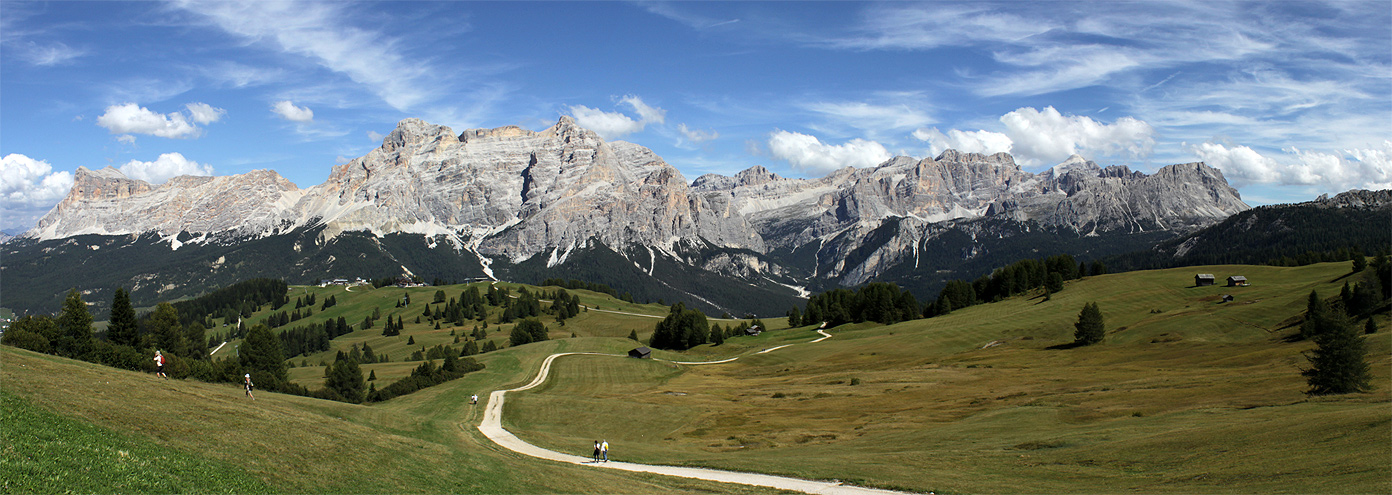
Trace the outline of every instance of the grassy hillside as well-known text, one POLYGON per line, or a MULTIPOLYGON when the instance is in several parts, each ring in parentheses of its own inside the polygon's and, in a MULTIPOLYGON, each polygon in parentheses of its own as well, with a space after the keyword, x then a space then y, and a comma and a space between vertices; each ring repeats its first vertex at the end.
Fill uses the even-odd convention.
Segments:
MULTIPOLYGON (((860 324, 829 329, 836 337, 814 344, 814 328, 781 329, 783 318, 764 320, 777 330, 680 353, 657 351, 655 357, 676 360, 742 359, 723 365, 695 366, 614 357, 570 356, 556 362, 548 385, 510 396, 504 425, 531 443, 586 456, 593 439, 608 439, 616 460, 696 465, 949 493, 1098 492, 1197 493, 1392 492, 1392 444, 1386 440, 1392 429, 1392 337, 1385 314, 1377 316, 1381 331, 1367 338, 1377 388, 1372 393, 1310 399, 1299 371, 1310 342, 1286 343, 1311 288, 1333 297, 1346 279, 1347 262, 1293 268, 1220 266, 1106 275, 1076 281, 1050 299, 1025 297, 958 310, 947 316, 887 326, 860 324), (1108 338, 1101 345, 1067 350, 1078 310, 1096 300, 1107 320, 1108 338), (1194 272, 1247 275, 1254 285, 1245 288, 1191 287, 1194 272), (1219 303, 1221 294, 1235 294, 1236 302, 1219 303), (795 344, 764 355, 756 351, 795 344)), ((43 442, 9 441, 1 478, 27 481, 11 491, 169 492, 196 485, 196 491, 545 493, 772 492, 735 486, 554 464, 503 451, 476 432, 482 405, 468 406, 466 397, 528 382, 549 353, 583 351, 622 354, 637 344, 625 337, 634 329, 645 339, 667 307, 620 303, 605 295, 573 290, 591 310, 560 325, 545 315, 553 340, 477 355, 485 370, 409 395, 365 406, 259 392, 254 403, 233 385, 170 380, 1 347, 4 417, 43 413, 54 421, 7 423, 6 438, 68 438, 65 424, 86 432, 66 444, 88 443, 87 437, 110 436, 110 442, 71 451, 39 449, 43 442), (15 466, 64 466, 62 457, 77 457, 95 480, 169 479, 149 484, 52 485, 15 466), (156 454, 135 447, 152 447, 166 457, 134 472, 119 452, 144 460, 156 454)), ((366 365, 384 385, 420 363, 405 361, 411 350, 454 342, 449 327, 414 323, 437 289, 293 287, 290 300, 310 292, 337 296, 338 306, 288 326, 342 316, 355 325, 374 309, 407 320, 401 337, 382 337, 380 326, 334 339, 334 350, 291 360, 315 364, 358 342, 391 355, 391 363, 366 365), (407 290, 414 304, 399 310, 394 304, 407 290)), ((322 385, 322 366, 292 368, 291 378, 313 389, 322 385)), ((489 314, 488 338, 503 344, 511 327, 489 314)), ((456 298, 464 286, 443 288, 456 298)))
MULTIPOLYGON (((884 327, 865 325, 832 329, 835 338, 816 344, 802 344, 724 365, 676 367, 661 363, 574 355, 557 362, 552 383, 511 399, 507 425, 528 441, 583 455, 590 437, 607 437, 618 457, 644 462, 683 464, 850 480, 923 491, 1008 493, 1141 491, 1161 493, 1342 492, 1392 492, 1389 395, 1390 336, 1385 314, 1378 316, 1382 331, 1367 337, 1376 386, 1372 393, 1323 398, 1306 398, 1301 371, 1310 342, 1285 343, 1311 289, 1337 295, 1346 262, 1295 268, 1220 266, 1107 275, 1074 282, 1047 302, 1035 296, 968 308, 944 317, 884 327), (1079 309, 1088 301, 1100 303, 1109 333, 1104 344, 1067 350, 1079 309), (1253 281, 1251 288, 1191 287, 1195 271, 1225 275, 1243 274, 1253 281), (1237 301, 1220 304, 1221 294, 1234 294, 1237 301)), ((808 329, 760 335, 768 347, 817 337, 808 329)), ((737 339, 738 344, 758 347, 757 341, 737 339)))
POLYGON ((553 344, 496 353, 488 357, 489 370, 383 404, 361 406, 262 392, 252 402, 234 385, 169 380, 0 346, 0 381, 4 387, 5 447, 0 469, 7 493, 50 493, 68 490, 87 493, 191 492, 390 493, 727 493, 776 493, 780 492, 650 475, 637 475, 544 462, 500 450, 474 429, 482 410, 467 404, 468 393, 523 381, 553 344), (14 417, 57 418, 52 421, 9 421, 14 417))

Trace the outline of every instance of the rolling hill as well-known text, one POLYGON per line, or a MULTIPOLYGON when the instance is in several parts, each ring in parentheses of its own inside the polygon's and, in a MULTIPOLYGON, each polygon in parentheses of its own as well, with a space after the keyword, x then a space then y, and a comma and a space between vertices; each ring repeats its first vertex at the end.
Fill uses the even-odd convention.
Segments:
MULTIPOLYGON (((967 308, 936 318, 890 325, 854 324, 827 330, 836 337, 812 345, 813 327, 779 329, 681 353, 656 352, 658 357, 698 360, 747 355, 726 365, 694 366, 597 356, 572 356, 556 361, 552 380, 540 388, 510 395, 504 425, 528 443, 584 456, 594 438, 608 439, 615 457, 636 462, 701 466, 789 475, 927 492, 1142 492, 1146 493, 1381 492, 1392 490, 1389 442, 1392 337, 1385 312, 1376 316, 1380 330, 1367 338, 1376 387, 1371 393, 1308 398, 1300 371, 1309 342, 1288 342, 1310 289, 1332 297, 1349 277, 1347 262, 1291 267, 1225 265, 1096 276, 1073 282, 1047 300, 1035 294, 967 308), (1081 305, 1096 301, 1107 320, 1106 342, 1085 348, 1065 348, 1081 305), (1190 286, 1194 272, 1248 276, 1253 286, 1240 288, 1190 286), (796 343, 765 355, 754 351, 796 343)), ((318 492, 628 493, 760 490, 680 479, 576 469, 521 457, 491 445, 474 430, 481 412, 467 404, 467 396, 525 383, 546 356, 556 352, 595 351, 621 354, 636 345, 622 335, 650 332, 655 318, 592 310, 551 329, 552 340, 478 355, 487 369, 411 395, 365 407, 269 393, 249 402, 232 386, 169 380, 5 348, 0 379, 17 401, 212 463, 232 464, 273 491, 318 492)), ((339 290, 337 311, 359 315, 373 307, 392 309, 401 289, 294 288, 298 290, 339 290)), ((597 293, 575 291, 589 307, 660 316, 666 308, 624 304, 597 293)), ((400 339, 414 338, 418 345, 453 342, 447 330, 409 323, 400 339)), ((367 329, 333 340, 336 349, 384 338, 367 329)), ((314 365, 292 369, 292 379, 310 385, 324 370, 314 365)), ((378 379, 387 382, 405 347, 377 369, 378 379)))

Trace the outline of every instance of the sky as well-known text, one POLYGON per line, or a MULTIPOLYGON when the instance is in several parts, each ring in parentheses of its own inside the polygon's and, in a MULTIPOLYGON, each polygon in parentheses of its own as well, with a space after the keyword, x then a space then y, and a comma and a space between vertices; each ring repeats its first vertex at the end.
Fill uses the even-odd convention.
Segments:
POLYGON ((116 167, 128 176, 158 184, 176 175, 230 175, 271 168, 304 189, 322 183, 335 166, 370 152, 405 117, 463 130, 514 125, 540 131, 567 114, 604 138, 646 145, 692 180, 708 172, 729 175, 758 164, 786 177, 818 178, 841 167, 872 167, 894 156, 933 157, 948 148, 980 153, 1009 152, 1026 171, 1039 172, 1076 154, 1104 165, 1123 165, 1148 173, 1169 164, 1202 161, 1219 169, 1250 205, 1297 202, 1356 188, 1392 188, 1392 2, 1005 2, 1001 3, 717 2, 201 2, 1 2, 0 6, 0 229, 26 230, 68 193, 78 168, 116 167))

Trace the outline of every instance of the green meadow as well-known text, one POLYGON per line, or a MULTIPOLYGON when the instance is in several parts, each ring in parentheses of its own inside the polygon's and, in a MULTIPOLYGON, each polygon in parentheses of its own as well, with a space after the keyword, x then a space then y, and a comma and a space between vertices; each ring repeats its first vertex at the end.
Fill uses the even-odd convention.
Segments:
MULTIPOLYGON (((1215 266, 1106 275, 1074 281, 1047 300, 1037 294, 958 310, 946 316, 891 325, 855 324, 826 330, 835 337, 816 343, 815 327, 785 328, 784 318, 764 318, 773 331, 679 353, 654 351, 655 361, 603 356, 563 356, 544 387, 510 394, 503 425, 526 440, 549 449, 587 456, 593 440, 608 439, 614 459, 646 463, 706 466, 937 493, 1141 492, 1146 493, 1392 493, 1392 357, 1392 337, 1385 312, 1376 316, 1380 331, 1366 337, 1376 388, 1368 393, 1309 398, 1300 374, 1310 342, 1290 342, 1310 289, 1334 297, 1348 277, 1347 262, 1301 267, 1215 266), (1078 312, 1086 302, 1097 302, 1106 318, 1107 338, 1099 345, 1068 349, 1078 312), (1197 272, 1248 276, 1251 287, 1192 287, 1197 272), (677 365, 667 361, 716 360, 740 356, 738 361, 716 365, 677 365)), ((81 457, 97 479, 170 479, 150 484, 57 485, 65 490, 89 492, 256 491, 331 493, 772 493, 765 489, 565 465, 524 457, 493 445, 475 430, 484 405, 467 405, 467 397, 527 383, 550 353, 583 351, 622 354, 638 344, 625 337, 634 330, 645 340, 658 320, 600 310, 662 316, 666 307, 623 303, 601 294, 572 290, 589 309, 562 325, 543 315, 552 340, 475 356, 487 369, 383 404, 354 405, 262 392, 251 402, 237 386, 152 377, 5 347, 0 349, 4 418, 44 414, 54 421, 5 423, 7 439, 63 437, 67 443, 95 443, 90 449, 55 450, 8 439, 0 474, 8 481, 67 464, 57 457, 81 457)), ((470 334, 474 328, 414 322, 438 288, 293 287, 290 297, 336 295, 339 305, 288 326, 342 316, 355 325, 374 309, 406 321, 401 337, 383 337, 380 325, 335 339, 331 351, 293 358, 292 380, 312 388, 322 387, 323 362, 356 343, 390 355, 391 362, 362 366, 384 386, 420 364, 404 360, 413 350, 455 342, 449 331, 470 334), (413 304, 399 310, 395 302, 408 291, 413 304)), ((504 347, 510 328, 490 315, 487 338, 504 347)), ((5 486, 12 492, 52 492, 55 485, 38 482, 5 486)), ((464 285, 442 288, 456 299, 464 285)))

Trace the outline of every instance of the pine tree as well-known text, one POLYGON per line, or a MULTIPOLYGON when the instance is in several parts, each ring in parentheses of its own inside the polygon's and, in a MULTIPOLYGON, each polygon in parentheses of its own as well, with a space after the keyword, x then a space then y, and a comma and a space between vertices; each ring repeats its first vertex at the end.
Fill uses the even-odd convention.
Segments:
POLYGON ((189 357, 187 337, 182 328, 177 310, 170 303, 160 303, 150 318, 148 323, 157 349, 161 349, 164 353, 176 355, 182 357, 189 357))
POLYGON ((365 384, 358 362, 341 354, 331 367, 324 386, 343 397, 345 401, 352 403, 359 403, 364 400, 365 384))
POLYGON ((238 359, 243 370, 253 375, 252 379, 258 386, 271 390, 278 390, 285 382, 287 378, 287 372, 284 366, 284 360, 282 346, 278 337, 267 326, 258 324, 250 329, 246 336, 245 340, 238 349, 238 359))
POLYGON ((60 332, 54 346, 56 353, 61 356, 80 359, 87 356, 93 348, 92 317, 80 294, 75 288, 68 292, 62 310, 57 320, 60 332))
POLYGON ((801 313, 797 306, 793 306, 787 313, 788 323, 790 328, 798 327, 803 325, 801 313))
POLYGON ((1305 318, 1300 327, 1300 335, 1302 339, 1312 339, 1318 334, 1324 325, 1323 320, 1327 317, 1330 310, 1327 305, 1319 296, 1316 291, 1312 290, 1307 299, 1307 308, 1305 318))
POLYGON ((128 294, 123 288, 117 288, 113 300, 110 319, 107 332, 107 339, 114 344, 135 347, 139 346, 139 337, 137 319, 128 294))
POLYGON ((638 334, 637 336, 636 330, 631 330, 630 335, 627 337, 631 340, 635 341, 639 341, 638 334))
POLYGON ((1317 347, 1306 356, 1312 367, 1302 371, 1310 388, 1305 392, 1310 395, 1320 395, 1341 394, 1366 391, 1370 389, 1369 365, 1366 360, 1366 344, 1349 320, 1341 311, 1335 309, 1330 311, 1319 320, 1321 327, 1313 337, 1317 347))
POLYGON ((1097 304, 1095 302, 1086 304, 1079 314, 1078 320, 1075 324, 1075 342, 1080 345, 1089 345, 1101 342, 1105 336, 1105 327, 1103 317, 1097 304))
POLYGON ((1377 327, 1373 317, 1369 317, 1366 321, 1364 330, 1366 334, 1371 334, 1376 333, 1377 327))
POLYGON ((378 378, 375 375, 375 370, 371 370, 368 379, 368 381, 374 381, 378 378))

